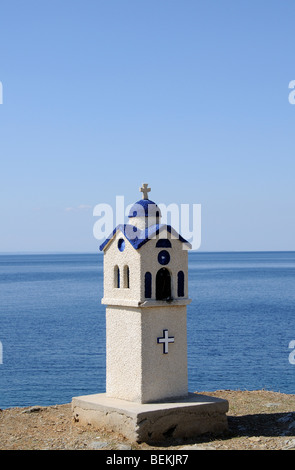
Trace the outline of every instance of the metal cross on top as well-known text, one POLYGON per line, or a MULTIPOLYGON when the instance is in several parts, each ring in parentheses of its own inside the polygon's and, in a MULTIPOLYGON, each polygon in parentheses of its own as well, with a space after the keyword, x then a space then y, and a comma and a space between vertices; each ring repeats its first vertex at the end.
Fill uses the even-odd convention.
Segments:
POLYGON ((174 343, 174 337, 169 337, 168 334, 168 329, 164 329, 163 332, 163 337, 158 337, 157 339, 157 343, 163 343, 163 352, 164 354, 168 354, 168 343, 174 343))
POLYGON ((140 188, 140 192, 144 193, 143 194, 142 199, 148 200, 148 192, 152 191, 151 190, 151 188, 148 188, 148 184, 147 183, 143 183, 142 187, 140 188))

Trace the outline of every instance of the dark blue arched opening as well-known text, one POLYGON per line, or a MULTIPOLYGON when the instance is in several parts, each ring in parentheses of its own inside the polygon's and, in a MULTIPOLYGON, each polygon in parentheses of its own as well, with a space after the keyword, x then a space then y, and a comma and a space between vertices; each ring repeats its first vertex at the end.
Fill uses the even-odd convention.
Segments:
POLYGON ((118 266, 115 266, 114 269, 114 287, 116 288, 120 288, 120 270, 118 266))
POLYGON ((159 300, 172 300, 171 291, 171 276, 169 270, 166 268, 162 268, 157 272, 156 279, 156 299, 159 300))
POLYGON ((156 247, 159 248, 171 248, 171 243, 169 239, 159 239, 156 244, 156 247))
POLYGON ((184 297, 184 275, 183 271, 179 271, 178 274, 178 297, 184 297))
POLYGON ((145 275, 145 298, 151 298, 152 294, 152 276, 150 272, 146 272, 145 275))

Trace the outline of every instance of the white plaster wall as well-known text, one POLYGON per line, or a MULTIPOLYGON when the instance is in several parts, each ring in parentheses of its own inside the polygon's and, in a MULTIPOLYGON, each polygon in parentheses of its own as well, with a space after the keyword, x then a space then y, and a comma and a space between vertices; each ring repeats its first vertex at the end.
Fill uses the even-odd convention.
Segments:
POLYGON ((142 403, 152 402, 169 398, 185 396, 188 394, 187 353, 187 337, 186 306, 151 308, 142 309, 142 403), (168 354, 163 354, 163 345, 157 343, 157 338, 163 336, 163 329, 168 329, 168 335, 174 337, 174 343, 168 344, 168 354))
POLYGON ((106 309, 106 394, 110 397, 123 399, 136 402, 141 402, 142 390, 142 354, 141 331, 141 310, 136 308, 129 308, 114 307, 106 309))
POLYGON ((145 229, 145 228, 153 225, 159 223, 161 223, 161 218, 159 217, 153 216, 151 215, 147 217, 132 217, 127 220, 129 221, 128 223, 135 226, 141 230, 145 229))
POLYGON ((188 392, 187 385, 187 347, 186 310, 185 306, 163 307, 151 308, 107 307, 106 312, 107 343, 106 382, 106 392, 108 396, 141 403, 147 403, 174 397, 186 396, 188 392), (168 329, 169 336, 174 336, 174 343, 168 344, 168 354, 163 354, 163 345, 157 343, 157 337, 163 337, 163 329, 168 329))
POLYGON ((172 277, 172 298, 178 298, 177 293, 177 274, 181 269, 184 273, 184 298, 188 298, 188 251, 183 249, 183 244, 177 239, 170 238, 172 246, 171 248, 156 248, 157 239, 152 239, 140 248, 141 260, 140 266, 141 266, 141 277, 143 281, 141 285, 141 300, 145 300, 144 283, 145 274, 148 270, 152 275, 152 299, 156 299, 156 275, 159 269, 164 267, 168 269, 172 277), (170 260, 169 264, 162 266, 158 261, 158 255, 161 250, 166 250, 170 255, 170 260))
POLYGON ((104 299, 129 300, 136 300, 140 299, 141 285, 140 254, 133 247, 120 230, 104 251, 104 299), (114 283, 115 279, 114 268, 117 264, 120 270, 120 288, 116 288, 114 283), (124 288, 124 267, 129 265, 129 288, 124 288), (122 237, 125 241, 125 248, 121 253, 118 248, 118 241, 122 237))
POLYGON ((184 293, 184 298, 188 298, 188 251, 183 249, 183 243, 178 240, 165 231, 160 234, 161 238, 170 237, 172 248, 166 248, 170 255, 170 261, 168 265, 164 266, 160 265, 158 261, 158 254, 164 248, 156 248, 156 238, 150 240, 136 251, 120 230, 111 241, 105 250, 104 255, 104 297, 102 303, 111 304, 112 299, 117 303, 121 300, 131 300, 138 303, 145 301, 144 282, 145 274, 148 270, 152 275, 152 299, 156 299, 156 275, 159 269, 163 267, 167 268, 170 272, 172 277, 172 297, 177 298, 177 274, 181 269, 184 273, 185 278, 184 293), (114 268, 117 264, 120 270, 120 288, 115 288, 115 275, 114 268), (129 288, 124 288, 124 267, 129 265, 129 288), (125 241, 125 249, 121 253, 118 248, 118 241, 122 237, 125 241))

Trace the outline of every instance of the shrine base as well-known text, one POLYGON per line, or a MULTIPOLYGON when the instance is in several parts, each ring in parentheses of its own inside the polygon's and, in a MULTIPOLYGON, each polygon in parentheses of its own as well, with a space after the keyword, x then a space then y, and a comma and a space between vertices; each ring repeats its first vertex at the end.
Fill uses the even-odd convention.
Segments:
POLYGON ((109 397, 105 394, 98 394, 76 397, 72 398, 72 410, 74 422, 78 425, 90 425, 96 429, 103 429, 121 434, 129 440, 135 442, 157 443, 173 439, 189 439, 207 433, 220 434, 228 429, 226 413, 229 409, 227 400, 199 394, 189 393, 187 397, 175 400, 153 403, 141 404, 109 397))

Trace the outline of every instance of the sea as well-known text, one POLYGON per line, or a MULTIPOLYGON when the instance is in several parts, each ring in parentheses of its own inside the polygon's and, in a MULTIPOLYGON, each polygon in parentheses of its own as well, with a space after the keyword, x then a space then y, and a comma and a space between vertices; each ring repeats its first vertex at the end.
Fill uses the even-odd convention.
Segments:
MULTIPOLYGON (((0 409, 38 405, 43 406, 70 403, 74 396, 105 392, 105 343, 106 339, 105 322, 105 306, 100 304, 103 293, 103 258, 101 254, 6 254, 0 256, 0 409)), ((187 310, 188 364, 189 390, 201 392, 229 389, 236 390, 251 390, 264 389, 290 394, 295 394, 295 366, 294 361, 295 335, 295 252, 189 252, 189 295, 192 301, 187 310)))

